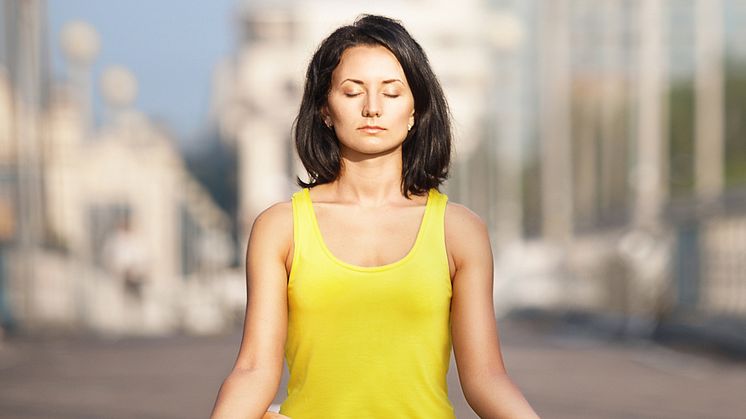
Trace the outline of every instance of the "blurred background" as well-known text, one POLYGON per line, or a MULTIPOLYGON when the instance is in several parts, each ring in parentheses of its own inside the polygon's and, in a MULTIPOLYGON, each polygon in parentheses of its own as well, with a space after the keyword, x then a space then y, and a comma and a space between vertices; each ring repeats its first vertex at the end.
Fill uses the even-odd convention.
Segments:
MULTIPOLYGON (((477 212, 489 225, 495 259, 494 299, 508 370, 543 418, 738 418, 746 409, 741 392, 746 386, 746 127, 746 0, 409 0, 403 1, 267 0, 165 1, 3 0, 0 13, 0 417, 206 417, 237 352, 245 304, 244 253, 250 227, 258 212, 298 190, 294 177, 308 178, 293 148, 291 126, 301 98, 306 65, 318 43, 336 27, 368 12, 399 18, 426 51, 452 108, 456 138, 452 175, 441 191, 477 212)), ((475 417, 462 398, 452 363, 449 382, 459 418, 475 417)), ((284 399, 281 385, 274 408, 284 399)))

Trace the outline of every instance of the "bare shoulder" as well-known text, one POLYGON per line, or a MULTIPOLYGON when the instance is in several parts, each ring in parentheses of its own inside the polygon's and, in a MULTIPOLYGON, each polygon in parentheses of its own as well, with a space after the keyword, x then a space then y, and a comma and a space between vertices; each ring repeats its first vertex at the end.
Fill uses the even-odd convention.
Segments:
POLYGON ((449 252, 452 256, 457 269, 469 258, 485 256, 486 253, 491 253, 490 243, 488 230, 486 222, 475 212, 463 204, 449 201, 446 206, 445 219, 445 229, 446 241, 449 252))
POLYGON ((258 214, 254 221, 254 225, 260 224, 264 225, 268 225, 281 228, 288 223, 292 229, 292 203, 289 199, 285 201, 278 201, 266 208, 258 214))
POLYGON ((286 256, 292 244, 293 230, 293 214, 292 201, 287 200, 277 202, 271 205, 259 213, 254 220, 251 230, 251 236, 254 238, 249 241, 259 243, 263 246, 269 246, 286 256))
POLYGON ((446 234, 456 239, 464 239, 473 238, 475 235, 480 236, 487 236, 488 232, 486 222, 476 213, 462 204, 448 201, 445 214, 446 234))
POLYGON ((289 230, 292 232, 293 221, 292 208, 292 202, 289 200, 276 202, 259 213, 254 220, 252 230, 262 229, 263 230, 270 230, 278 233, 289 230))

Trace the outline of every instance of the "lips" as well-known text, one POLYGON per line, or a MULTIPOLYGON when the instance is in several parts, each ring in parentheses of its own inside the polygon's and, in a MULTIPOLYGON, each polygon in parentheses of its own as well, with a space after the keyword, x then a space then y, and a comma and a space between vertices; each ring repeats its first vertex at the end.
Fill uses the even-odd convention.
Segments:
POLYGON ((385 128, 379 126, 375 126, 367 125, 359 128, 358 129, 364 132, 372 134, 380 132, 385 130, 385 128))

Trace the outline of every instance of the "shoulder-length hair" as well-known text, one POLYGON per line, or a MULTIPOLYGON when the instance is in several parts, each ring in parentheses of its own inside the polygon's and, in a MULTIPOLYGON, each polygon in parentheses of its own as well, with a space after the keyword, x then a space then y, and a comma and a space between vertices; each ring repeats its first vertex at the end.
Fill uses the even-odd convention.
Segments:
POLYGON ((334 131, 325 126, 321 111, 327 103, 332 75, 345 49, 360 45, 380 45, 392 52, 402 67, 414 98, 415 121, 402 146, 402 194, 408 198, 410 193, 420 196, 433 187, 437 187, 447 179, 450 164, 452 137, 449 109, 440 84, 431 68, 427 56, 422 48, 398 21, 386 17, 373 15, 361 15, 352 24, 338 28, 322 42, 315 52, 308 66, 303 95, 298 114, 293 123, 293 133, 296 149, 301 161, 309 175, 309 184, 296 177, 299 187, 309 187, 334 181, 339 176, 341 165, 339 144, 334 131))

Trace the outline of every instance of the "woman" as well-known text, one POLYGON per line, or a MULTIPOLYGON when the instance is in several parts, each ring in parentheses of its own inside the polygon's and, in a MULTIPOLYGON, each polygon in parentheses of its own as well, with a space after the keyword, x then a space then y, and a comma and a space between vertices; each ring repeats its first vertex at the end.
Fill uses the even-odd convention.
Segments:
POLYGON ((485 224, 477 215, 462 205, 451 203, 437 188, 447 178, 451 149, 450 118, 442 90, 420 46, 399 23, 385 17, 366 15, 332 33, 319 47, 309 64, 303 98, 295 125, 296 149, 311 179, 287 201, 274 204, 255 218, 246 253, 248 298, 244 334, 234 369, 221 386, 212 418, 279 417, 304 418, 454 418, 453 408, 447 396, 446 376, 452 343, 464 396, 475 412, 482 418, 534 418, 538 417, 508 376, 503 364, 492 303, 492 254, 485 224), (265 411, 273 399, 281 379, 284 354, 289 368, 288 396, 277 414, 265 411))

